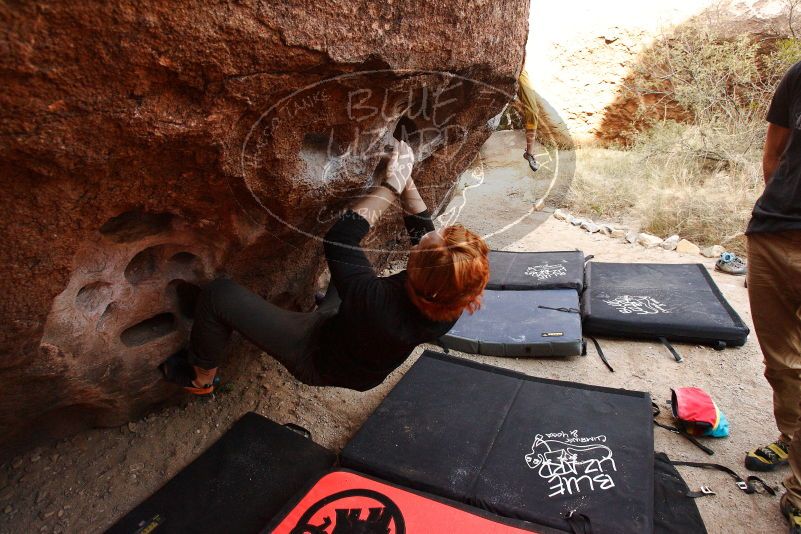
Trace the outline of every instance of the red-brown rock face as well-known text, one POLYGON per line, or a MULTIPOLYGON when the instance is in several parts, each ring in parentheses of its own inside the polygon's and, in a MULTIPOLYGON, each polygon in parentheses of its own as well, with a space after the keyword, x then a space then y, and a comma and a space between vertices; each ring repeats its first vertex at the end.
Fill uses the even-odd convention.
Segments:
MULTIPOLYGON (((224 271, 280 305, 307 307, 322 266, 320 235, 329 227, 332 214, 371 182, 384 143, 400 120, 421 157, 414 174, 430 206, 438 207, 488 134, 486 125, 513 95, 526 40, 528 0, 415 2, 327 1, 318 2, 128 3, 9 2, 0 7, 2 21, 0 159, 2 163, 0 313, 0 440, 5 445, 35 433, 61 434, 86 425, 119 425, 175 393, 161 381, 156 366, 187 339, 193 293, 205 282, 224 271)), ((383 261, 396 243, 397 216, 389 215, 370 239, 376 261, 383 261)))

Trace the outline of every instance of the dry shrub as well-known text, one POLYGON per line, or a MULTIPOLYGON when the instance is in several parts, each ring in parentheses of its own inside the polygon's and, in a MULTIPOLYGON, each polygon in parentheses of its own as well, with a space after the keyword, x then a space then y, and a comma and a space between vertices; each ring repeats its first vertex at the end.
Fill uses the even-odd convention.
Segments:
POLYGON ((600 220, 615 220, 620 221, 623 216, 630 213, 638 204, 638 184, 643 178, 637 178, 638 171, 636 159, 629 151, 597 148, 581 148, 576 151, 576 170, 567 197, 567 204, 572 209, 600 220))
POLYGON ((735 173, 731 167, 719 170, 719 161, 709 162, 680 151, 667 150, 666 144, 672 146, 678 136, 686 141, 699 134, 695 126, 676 123, 664 123, 644 134, 631 149, 582 148, 577 151, 576 173, 567 199, 570 209, 590 216, 598 220, 611 220, 638 225, 642 230, 663 237, 676 234, 702 245, 721 244, 740 253, 745 252, 742 234, 754 203, 760 194, 762 181, 758 162, 740 162, 735 173))
POLYGON ((700 245, 722 244, 728 249, 741 253, 745 252, 743 231, 748 221, 754 203, 759 194, 759 179, 742 176, 738 180, 725 173, 716 173, 707 177, 703 183, 698 183, 695 176, 676 176, 672 182, 651 185, 641 197, 637 210, 645 231, 661 236, 677 234, 700 245))

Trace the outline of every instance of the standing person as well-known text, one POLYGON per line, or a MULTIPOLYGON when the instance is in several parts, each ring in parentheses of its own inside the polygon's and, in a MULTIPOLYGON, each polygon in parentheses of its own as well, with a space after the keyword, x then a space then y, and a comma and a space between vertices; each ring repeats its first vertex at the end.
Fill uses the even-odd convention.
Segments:
POLYGON ((397 142, 387 165, 386 180, 353 204, 326 234, 324 249, 331 276, 331 286, 317 310, 308 313, 287 311, 272 304, 230 279, 217 279, 204 288, 199 297, 186 358, 174 357, 161 366, 166 378, 181 385, 190 393, 205 395, 213 392, 218 365, 232 331, 236 331, 280 362, 300 381, 313 386, 335 386, 365 391, 378 385, 407 358, 418 344, 435 341, 450 330, 463 311, 471 312, 479 308, 481 295, 488 280, 488 247, 481 238, 458 224, 435 230, 429 212, 411 177, 414 155, 407 143, 397 142), (383 213, 398 198, 406 215, 404 221, 412 244, 406 270, 388 277, 378 277, 360 245, 361 241, 383 213))
POLYGON ((746 232, 747 238, 749 267, 747 277, 749 296, 755 329, 764 357, 765 375, 773 390, 774 414, 780 435, 776 441, 747 453, 744 465, 751 470, 768 471, 789 463, 791 472, 784 482, 787 491, 782 497, 780 507, 790 524, 790 533, 801 534, 801 130, 801 61, 790 68, 775 91, 767 116, 769 122, 763 160, 765 189, 755 206, 746 232))
POLYGON ((538 118, 539 110, 537 105, 536 94, 533 89, 530 79, 524 67, 519 77, 518 82, 519 87, 518 92, 518 97, 523 105, 524 111, 526 147, 523 157, 527 160, 532 171, 535 172, 539 170, 540 166, 533 153, 535 149, 536 135, 538 124, 538 118))

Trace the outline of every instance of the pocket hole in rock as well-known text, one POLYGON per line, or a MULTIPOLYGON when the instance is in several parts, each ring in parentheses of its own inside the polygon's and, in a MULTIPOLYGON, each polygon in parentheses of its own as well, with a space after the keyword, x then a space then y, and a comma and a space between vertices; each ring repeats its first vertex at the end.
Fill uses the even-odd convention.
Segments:
POLYGON ((110 298, 112 291, 110 284, 101 281, 97 281, 89 284, 81 288, 76 295, 76 306, 80 309, 86 312, 90 312, 95 310, 101 306, 110 298))
POLYGON ((124 276, 131 284, 136 285, 152 277, 158 270, 158 265, 161 260, 162 254, 162 246, 155 246, 144 249, 133 257, 124 271, 124 276))
POLYGON ((102 314, 100 318, 101 321, 109 317, 116 309, 116 303, 112 302, 113 303, 108 304, 102 314))
POLYGON ((190 319, 194 319, 194 312, 198 297, 201 291, 200 287, 196 285, 180 279, 174 279, 168 285, 168 291, 175 299, 179 313, 185 318, 190 319))
POLYGON ((169 261, 175 263, 183 265, 190 265, 197 260, 199 260, 197 256, 189 252, 180 252, 175 254, 171 257, 169 261))
POLYGON ((104 330, 108 327, 112 327, 113 321, 113 314, 117 309, 117 305, 114 301, 108 304, 98 320, 95 328, 98 332, 104 330))
MULTIPOLYGON (((461 127, 454 123, 447 123, 437 126, 432 109, 422 109, 423 104, 414 104, 411 109, 398 119, 394 128, 393 137, 400 141, 404 141, 411 146, 415 154, 415 161, 423 161, 439 148, 461 138, 461 127)), ((440 119, 449 115, 445 113, 440 119)))
POLYGON ((413 135, 417 133, 418 128, 414 121, 407 115, 403 115, 397 122, 393 134, 394 138, 399 141, 404 141, 411 145, 413 143, 412 139, 413 135))
POLYGON ((202 276, 202 265, 199 257, 189 252, 184 251, 173 255, 169 260, 169 264, 171 268, 180 272, 186 272, 188 271, 199 276, 202 276))
POLYGON ((100 233, 106 237, 117 243, 126 243, 136 241, 145 237, 162 233, 170 230, 175 216, 169 213, 155 213, 138 210, 132 210, 111 218, 101 226, 100 233))
POLYGON ((134 347, 143 345, 149 342, 167 335, 176 330, 175 317, 172 313, 161 313, 134 325, 121 332, 120 339, 123 344, 128 347, 134 347))

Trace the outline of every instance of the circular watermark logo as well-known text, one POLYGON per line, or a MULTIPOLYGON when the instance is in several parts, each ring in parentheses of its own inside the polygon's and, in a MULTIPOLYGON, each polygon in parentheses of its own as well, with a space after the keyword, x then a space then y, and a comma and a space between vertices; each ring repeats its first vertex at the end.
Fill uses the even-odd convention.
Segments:
MULTIPOLYGON (((459 223, 488 239, 492 247, 500 248, 504 239, 534 229, 545 217, 537 216, 552 199, 564 194, 572 178, 575 161, 570 150, 561 150, 546 127, 527 135, 519 129, 521 113, 512 104, 516 95, 482 81, 447 72, 419 70, 371 70, 342 74, 308 84, 275 102, 249 128, 240 152, 241 182, 231 188, 243 209, 256 221, 283 227, 304 237, 322 240, 332 224, 385 180, 390 155, 397 140, 406 142, 415 154, 411 178, 440 227, 459 223)), ((399 234, 363 243, 365 251, 395 254, 405 241, 402 229, 399 234)), ((403 215, 403 200, 390 206, 381 219, 403 215)))

